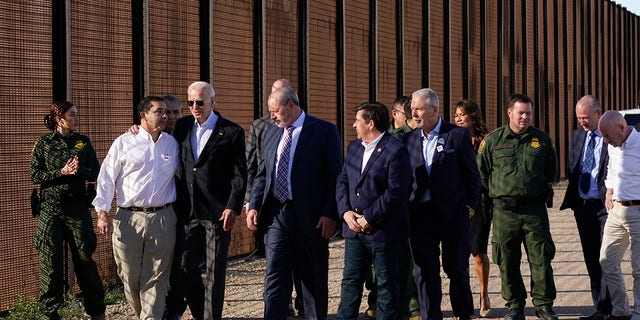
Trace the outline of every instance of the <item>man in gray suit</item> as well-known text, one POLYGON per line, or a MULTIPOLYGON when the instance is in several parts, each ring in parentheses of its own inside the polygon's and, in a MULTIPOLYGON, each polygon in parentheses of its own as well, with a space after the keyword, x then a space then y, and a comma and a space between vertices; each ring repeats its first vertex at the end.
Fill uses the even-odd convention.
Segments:
POLYGON ((596 312, 589 316, 579 318, 583 320, 603 320, 608 318, 612 309, 611 300, 601 268, 599 260, 604 226, 608 216, 604 204, 606 189, 604 182, 607 174, 608 154, 607 148, 608 144, 603 141, 602 135, 598 129, 598 123, 602 113, 599 101, 596 97, 587 94, 577 102, 575 109, 577 119, 580 127, 573 132, 569 147, 568 172, 569 183, 560 210, 569 208, 573 210, 581 242, 585 262, 590 279, 591 293, 596 312))

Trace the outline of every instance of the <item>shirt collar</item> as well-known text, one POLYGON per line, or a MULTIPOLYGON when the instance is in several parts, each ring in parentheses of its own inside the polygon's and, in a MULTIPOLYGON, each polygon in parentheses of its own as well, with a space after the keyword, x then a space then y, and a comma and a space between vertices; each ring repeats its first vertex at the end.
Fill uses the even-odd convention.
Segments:
POLYGON ((204 122, 201 126, 195 118, 194 120, 194 124, 197 128, 198 127, 209 129, 213 129, 219 117, 218 116, 213 110, 205 122, 204 122))
POLYGON ((382 138, 384 134, 387 134, 384 132, 381 134, 369 143, 367 143, 363 140, 362 139, 361 143, 365 148, 365 150, 374 149, 382 138))
POLYGON ((293 126, 296 128, 302 128, 303 125, 306 117, 305 112, 301 110, 301 114, 299 116, 294 122, 292 125, 293 126))
MULTIPOLYGON (((430 137, 434 136, 439 134, 439 129, 440 131, 442 121, 440 117, 438 117, 438 120, 434 128, 430 131, 429 136, 430 137)), ((425 138, 429 138, 424 134, 424 130, 420 130, 421 136, 421 137, 425 138)))
POLYGON ((625 147, 630 144, 632 145, 636 145, 637 144, 636 140, 640 138, 637 138, 640 136, 635 129, 636 128, 632 126, 631 129, 631 131, 629 135, 626 139, 621 145, 621 147, 627 148, 625 147))

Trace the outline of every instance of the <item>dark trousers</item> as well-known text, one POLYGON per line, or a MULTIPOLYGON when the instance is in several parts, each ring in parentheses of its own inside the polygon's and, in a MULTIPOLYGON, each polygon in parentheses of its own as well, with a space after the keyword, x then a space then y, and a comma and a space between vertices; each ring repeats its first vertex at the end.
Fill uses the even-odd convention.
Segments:
MULTIPOLYGON (((414 274, 414 264, 409 241, 408 240, 401 250, 398 266, 399 270, 399 298, 398 311, 397 315, 399 319, 404 319, 420 315, 420 307, 414 274)), ((365 288, 369 291, 367 301, 369 310, 376 310, 377 300, 377 289, 375 273, 375 269, 372 261, 371 267, 366 269, 365 282, 365 288)))
POLYGON ((493 259, 500 269, 502 295, 509 309, 524 309, 527 295, 520 269, 522 255, 521 248, 523 244, 526 252, 531 274, 531 297, 536 310, 540 310, 546 307, 552 307, 556 294, 556 290, 551 262, 555 254, 555 245, 552 239, 549 227, 549 220, 544 202, 533 203, 516 207, 505 206, 501 200, 495 199, 494 204, 493 235, 492 239, 493 259))
POLYGON ((454 218, 446 217, 430 202, 412 204, 410 214, 411 236, 410 240, 415 266, 415 274, 422 319, 439 320, 444 319, 441 308, 442 294, 442 287, 440 275, 440 244, 442 248, 442 268, 450 280, 449 290, 451 306, 454 316, 463 318, 473 315, 474 309, 469 277, 469 257, 470 253, 469 238, 469 220, 463 215, 454 218))
POLYGON ((184 284, 183 288, 186 300, 194 319, 221 319, 224 299, 226 268, 227 270, 227 257, 230 240, 230 231, 224 231, 222 222, 196 219, 188 222, 184 227, 184 237, 182 255, 183 276, 184 284))
POLYGON ((103 314, 105 310, 103 286, 99 275, 97 266, 92 257, 97 245, 97 238, 93 228, 91 216, 84 201, 73 201, 66 204, 64 212, 58 208, 44 207, 38 217, 38 229, 34 243, 40 255, 40 300, 45 307, 45 312, 52 319, 59 319, 58 310, 64 305, 64 251, 63 242, 67 241, 79 287, 82 291, 85 309, 88 314, 94 316, 103 314))
POLYGON ((345 247, 344 268, 341 289, 340 305, 338 310, 337 319, 357 319, 362 297, 362 290, 366 275, 366 270, 370 268, 372 260, 376 272, 377 302, 376 311, 377 319, 396 319, 398 307, 399 288, 398 265, 399 256, 405 241, 376 241, 368 240, 361 234, 357 234, 355 238, 345 238, 345 247))
POLYGON ((328 306, 328 259, 329 255, 328 240, 321 237, 319 232, 312 234, 300 234, 300 228, 296 224, 295 213, 291 204, 282 204, 274 200, 265 202, 264 214, 266 215, 263 220, 266 226, 265 238, 266 268, 264 296, 265 306, 264 319, 286 319, 288 315, 288 309, 291 293, 291 281, 294 264, 301 280, 305 314, 308 319, 326 319, 328 306))
POLYGON ((610 295, 607 289, 606 282, 602 274, 602 270, 599 261, 604 226, 607 219, 607 214, 602 202, 598 201, 588 202, 584 205, 573 208, 576 222, 580 238, 585 262, 589 276, 592 298, 597 311, 606 314, 610 314, 612 309, 610 295))
POLYGON ((169 318, 182 315, 186 308, 186 302, 182 288, 183 284, 181 263, 182 259, 182 243, 184 240, 184 225, 179 222, 176 226, 176 239, 172 265, 169 281, 169 288, 167 293, 164 318, 169 318))

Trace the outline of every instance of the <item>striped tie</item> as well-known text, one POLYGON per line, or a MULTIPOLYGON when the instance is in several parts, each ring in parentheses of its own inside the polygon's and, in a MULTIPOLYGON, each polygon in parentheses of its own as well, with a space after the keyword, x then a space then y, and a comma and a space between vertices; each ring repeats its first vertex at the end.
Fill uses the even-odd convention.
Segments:
POLYGON ((291 147, 292 135, 295 128, 294 126, 289 126, 291 127, 286 128, 286 133, 284 137, 284 141, 282 150, 278 164, 276 172, 276 176, 274 186, 273 194, 280 202, 284 203, 288 198, 288 178, 287 180, 291 147))

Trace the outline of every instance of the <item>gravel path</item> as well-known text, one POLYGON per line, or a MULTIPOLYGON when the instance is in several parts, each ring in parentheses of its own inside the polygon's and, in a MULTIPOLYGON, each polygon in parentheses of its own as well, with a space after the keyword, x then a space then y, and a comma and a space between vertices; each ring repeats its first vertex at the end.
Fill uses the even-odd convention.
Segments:
MULTIPOLYGON (((556 256, 553 262, 555 280, 558 293, 554 308, 562 319, 576 319, 582 314, 586 315, 593 313, 589 287, 589 280, 583 260, 582 253, 572 210, 558 211, 567 183, 561 182, 555 188, 554 208, 549 209, 549 214, 552 233, 557 249, 556 256)), ((261 319, 264 305, 262 299, 263 279, 265 268, 264 259, 248 261, 244 259, 237 259, 229 262, 227 277, 225 303, 222 317, 229 319, 261 319)), ((329 319, 334 319, 339 302, 344 250, 344 240, 338 240, 330 243, 329 298, 329 319)), ((504 306, 504 301, 500 295, 500 278, 498 268, 492 264, 489 285, 492 305, 493 317, 502 318, 507 311, 504 306)), ((135 319, 127 302, 107 307, 107 319, 135 319)), ((448 279, 442 273, 444 294, 442 305, 446 317, 452 317, 448 294, 448 279)), ((621 265, 630 291, 632 282, 631 278, 629 254, 627 253, 621 265)), ((471 275, 471 288, 475 298, 479 296, 478 283, 473 269, 471 275)), ((525 257, 521 266, 525 284, 529 288, 529 269, 525 257)), ((525 311, 527 320, 536 319, 530 300, 525 311)), ((181 319, 193 319, 188 311, 181 319)), ((366 298, 362 298, 365 303, 360 307, 363 313, 366 308, 366 298)), ((470 265, 474 265, 471 258, 470 265)))

